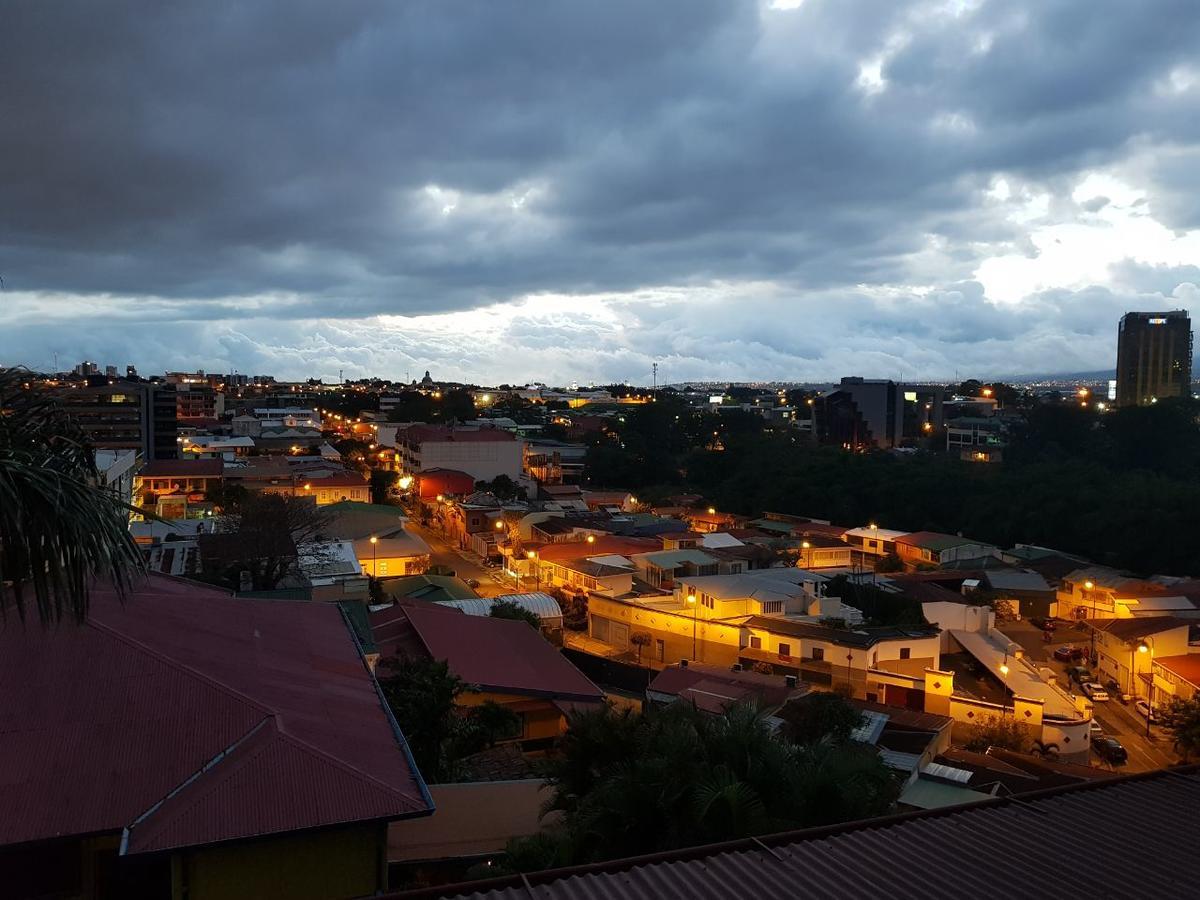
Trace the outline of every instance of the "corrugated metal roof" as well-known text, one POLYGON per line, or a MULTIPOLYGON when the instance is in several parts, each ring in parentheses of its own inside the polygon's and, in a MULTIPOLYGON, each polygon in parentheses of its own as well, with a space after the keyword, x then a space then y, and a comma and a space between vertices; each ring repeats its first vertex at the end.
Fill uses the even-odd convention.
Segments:
POLYGON ((899 798, 901 804, 922 809, 935 809, 966 804, 988 799, 989 794, 959 785, 948 784, 919 778, 906 787, 899 798))
POLYGON ((1173 897, 1194 896, 1195 833, 1200 821, 1200 778, 1192 766, 1183 774, 1160 772, 1026 794, 1017 801, 1000 797, 963 807, 926 811, 581 867, 403 894, 395 897, 460 897, 475 900, 593 900, 600 897, 639 900, 751 897, 762 900, 808 897, 974 898, 1173 897), (1079 823, 1142 823, 1122 829, 1120 853, 1096 853, 1094 832, 1079 823))
POLYGON ((531 593, 510 594, 487 598, 475 598, 440 601, 439 606, 456 608, 469 615, 482 616, 489 616, 494 605, 501 601, 512 602, 534 613, 544 620, 561 620, 563 616, 562 609, 553 597, 543 592, 529 592, 531 593))
POLYGON ((434 604, 407 604, 370 615, 376 639, 383 653, 390 653, 395 645, 390 636, 406 641, 408 628, 433 659, 447 661, 452 672, 469 684, 518 694, 574 700, 603 700, 604 693, 572 664, 536 630, 519 621, 465 615, 434 604))
POLYGON ((937 763, 929 763, 921 768, 922 773, 938 778, 964 784, 970 781, 974 773, 968 770, 937 763))
POLYGON ((429 812, 422 781, 407 761, 406 752, 336 605, 235 599, 217 590, 152 576, 121 604, 109 591, 95 591, 86 624, 0 629, 0 761, 4 814, 0 816, 0 845, 90 833, 117 832, 134 824, 129 851, 187 845, 377 818, 393 818, 429 812), (247 765, 251 738, 269 731, 291 751, 268 767, 247 765))

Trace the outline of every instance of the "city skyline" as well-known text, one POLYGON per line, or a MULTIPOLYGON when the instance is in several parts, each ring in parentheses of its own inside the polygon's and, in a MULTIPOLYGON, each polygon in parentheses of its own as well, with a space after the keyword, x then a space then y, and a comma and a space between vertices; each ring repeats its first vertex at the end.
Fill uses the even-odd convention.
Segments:
POLYGON ((156 9, 79 11, 42 3, 15 10, 5 31, 0 77, 19 88, 6 121, 6 224, 0 231, 0 361, 43 369, 63 359, 135 360, 150 371, 176 369, 265 372, 289 379, 437 371, 447 380, 642 381, 656 361, 665 381, 835 380, 843 374, 949 382, 957 372, 1008 377, 1108 370, 1116 354, 1117 322, 1130 309, 1200 310, 1200 217, 1194 204, 1200 76, 1193 59, 1200 19, 1188 4, 1166 1, 1091 17, 1083 4, 891 3, 866 6, 807 3, 525 9, 518 15, 483 5, 466 16, 435 8, 260 6, 252 13, 156 9))

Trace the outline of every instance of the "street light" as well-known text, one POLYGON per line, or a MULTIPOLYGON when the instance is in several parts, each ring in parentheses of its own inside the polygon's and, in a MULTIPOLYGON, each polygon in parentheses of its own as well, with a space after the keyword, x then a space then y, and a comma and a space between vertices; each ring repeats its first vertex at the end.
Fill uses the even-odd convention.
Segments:
POLYGON ((801 545, 803 562, 805 569, 811 565, 811 555, 809 551, 811 550, 811 543, 808 541, 802 541, 801 545))
POLYGON ((1084 582, 1083 586, 1086 602, 1088 594, 1091 594, 1092 611, 1091 634, 1091 648, 1089 662, 1094 665, 1096 656, 1095 645, 1095 635, 1096 631, 1095 622, 1096 614, 1095 595, 1093 591, 1094 583, 1089 579, 1084 582))
MULTIPOLYGON (((1151 717, 1153 713, 1153 638, 1147 635, 1138 646, 1138 653, 1150 653, 1150 679, 1148 683, 1147 693, 1146 738, 1149 740, 1151 736, 1151 717)), ((1134 672, 1131 672, 1131 681, 1134 676, 1134 672)))
POLYGON ((537 555, 536 552, 531 550, 527 552, 527 560, 534 561, 535 586, 535 590, 540 589, 540 572, 536 563, 536 559, 537 555))
POLYGON ((692 607, 693 613, 693 637, 692 660, 696 662, 697 643, 696 630, 696 626, 698 611, 696 604, 696 595, 690 592, 687 596, 687 603, 692 607))
POLYGON ((377 536, 372 535, 369 540, 372 547, 372 577, 377 577, 377 546, 378 540, 377 536))
POLYGON ((999 668, 1000 673, 1003 675, 1007 675, 1009 672, 1009 667, 1007 663, 1008 655, 1006 650, 1003 661, 999 668))

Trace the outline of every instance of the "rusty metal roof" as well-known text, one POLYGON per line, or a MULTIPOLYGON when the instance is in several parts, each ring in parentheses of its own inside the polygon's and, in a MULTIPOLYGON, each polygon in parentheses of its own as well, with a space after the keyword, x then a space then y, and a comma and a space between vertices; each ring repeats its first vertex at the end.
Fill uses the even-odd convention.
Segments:
POLYGON ((1195 832, 1200 822, 1200 776, 1195 766, 1175 772, 1161 771, 1029 793, 1019 799, 993 798, 969 806, 919 812, 559 870, 394 895, 398 897, 451 897, 481 900, 592 900, 598 898, 641 900, 749 897, 761 900, 807 897, 947 898, 1181 897, 1194 895, 1195 832), (1097 852, 1095 829, 1086 823, 1120 828, 1120 852, 1097 852))
POLYGON ((377 643, 385 655, 410 652, 418 645, 433 659, 446 661, 451 671, 465 682, 486 689, 524 695, 566 700, 603 701, 604 693, 537 631, 524 621, 469 615, 433 604, 416 602, 397 605, 371 614, 370 620, 377 643))
POLYGON ((10 620, 0 635, 0 846, 83 834, 125 832, 124 852, 136 853, 358 821, 400 818, 432 811, 423 782, 336 605, 235 599, 222 592, 180 580, 151 575, 122 605, 109 591, 94 591, 87 621, 47 627, 10 620))

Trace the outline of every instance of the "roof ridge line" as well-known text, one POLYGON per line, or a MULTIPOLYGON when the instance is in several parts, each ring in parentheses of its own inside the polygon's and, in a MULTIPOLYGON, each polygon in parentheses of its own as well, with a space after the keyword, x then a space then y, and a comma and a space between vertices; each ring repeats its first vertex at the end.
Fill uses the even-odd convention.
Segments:
POLYGON ((388 784, 301 738, 291 733, 282 725, 277 722, 277 730, 279 735, 290 743, 314 756, 334 765, 348 773, 358 777, 386 792, 409 802, 420 803, 420 798, 416 798, 388 784))
POLYGON ((220 751, 200 768, 186 778, 135 818, 131 823, 123 828, 118 852, 118 856, 126 856, 128 843, 132 828, 141 825, 167 802, 181 793, 205 774, 235 751, 243 744, 251 739, 275 717, 271 714, 262 719, 229 746, 220 751))
POLYGON ((88 624, 98 629, 167 665, 183 672, 251 706, 266 716, 277 716, 276 711, 247 694, 222 682, 215 678, 193 667, 167 656, 142 642, 120 631, 113 626, 88 618, 88 624))

